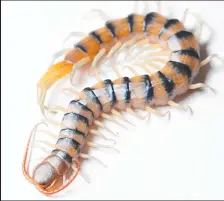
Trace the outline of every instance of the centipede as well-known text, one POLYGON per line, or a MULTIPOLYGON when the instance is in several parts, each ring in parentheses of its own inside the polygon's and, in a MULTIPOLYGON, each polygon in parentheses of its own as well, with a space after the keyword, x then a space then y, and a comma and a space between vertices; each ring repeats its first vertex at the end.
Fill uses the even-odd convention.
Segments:
MULTIPOLYGON (((118 78, 113 80, 109 79, 101 80, 99 77, 97 83, 80 91, 75 91, 76 98, 71 100, 67 108, 62 107, 58 107, 64 114, 62 121, 58 124, 61 129, 57 138, 56 144, 52 146, 52 153, 46 157, 34 168, 32 176, 28 170, 28 155, 31 143, 37 128, 40 124, 35 126, 29 138, 27 145, 23 162, 23 172, 28 181, 34 185, 42 193, 46 195, 53 195, 63 190, 72 183, 80 172, 80 158, 95 158, 82 152, 83 148, 86 144, 86 139, 89 134, 100 135, 96 129, 92 129, 93 124, 105 128, 104 124, 98 120, 101 116, 109 119, 111 113, 122 118, 121 110, 134 114, 137 109, 147 111, 162 116, 169 114, 160 112, 154 107, 167 105, 184 110, 188 110, 190 108, 181 105, 174 101, 174 98, 183 94, 190 90, 208 87, 205 83, 200 83, 192 84, 193 80, 198 74, 201 68, 210 62, 214 55, 210 56, 201 62, 199 50, 199 37, 186 30, 183 22, 177 19, 170 19, 157 12, 150 12, 144 15, 132 13, 126 17, 106 22, 105 26, 97 30, 93 31, 86 37, 74 45, 74 47, 65 54, 64 60, 52 65, 38 82, 38 102, 44 117, 46 108, 44 101, 48 90, 59 80, 68 75, 73 75, 74 70, 81 70, 84 65, 91 63, 91 69, 96 70, 97 77, 97 65, 99 60, 105 55, 111 55, 126 44, 132 44, 141 42, 149 44, 151 48, 162 48, 162 52, 157 52, 151 53, 152 55, 165 56, 169 58, 164 64, 162 69, 150 74, 148 73, 131 77, 118 75, 118 78), (65 175, 69 169, 73 169, 73 173, 67 181, 63 180, 65 175)), ((97 146, 97 144, 89 143, 90 146, 97 146)), ((116 73, 116 67, 113 67, 116 73)))

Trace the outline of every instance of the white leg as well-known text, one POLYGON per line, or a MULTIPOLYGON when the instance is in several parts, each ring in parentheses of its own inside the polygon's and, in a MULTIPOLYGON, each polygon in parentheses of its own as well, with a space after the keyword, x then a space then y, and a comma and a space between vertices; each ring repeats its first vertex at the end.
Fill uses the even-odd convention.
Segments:
POLYGON ((107 55, 106 58, 109 59, 122 45, 122 44, 119 40, 111 49, 107 55))
POLYGON ((89 17, 89 14, 98 14, 96 15, 102 19, 102 20, 107 21, 111 20, 112 18, 103 11, 104 10, 98 9, 93 9, 89 11, 83 18, 84 19, 88 19, 89 20, 93 19, 93 16, 90 15, 89 17))
POLYGON ((217 58, 221 59, 218 54, 213 54, 207 57, 207 58, 202 61, 201 60, 200 67, 206 66, 213 58, 217 58))
POLYGON ((124 118, 124 117, 121 113, 114 109, 112 109, 111 112, 113 114, 123 119, 123 120, 131 125, 136 126, 134 124, 124 118))
POLYGON ((73 67, 70 77, 70 81, 72 86, 76 85, 73 83, 73 78, 76 71, 77 70, 78 70, 85 65, 90 62, 90 58, 88 57, 86 58, 84 58, 80 60, 80 61, 73 65, 73 67))
POLYGON ((138 115, 140 114, 138 114, 133 110, 131 108, 127 108, 126 110, 128 113, 133 115, 143 120, 145 120, 148 115, 144 116, 145 117, 138 115))
POLYGON ((96 66, 98 63, 101 58, 102 60, 102 58, 105 54, 106 53, 106 49, 104 48, 102 49, 101 49, 97 55, 95 57, 92 63, 91 68, 91 69, 96 67, 96 66))
POLYGON ((214 89, 207 85, 203 83, 196 83, 198 84, 193 84, 189 86, 189 89, 194 90, 195 89, 206 88, 210 89, 213 93, 217 93, 216 92, 214 89))
POLYGON ((114 142, 112 143, 115 144, 116 144, 116 141, 112 139, 107 138, 107 137, 100 132, 94 129, 90 129, 89 133, 90 133, 97 136, 101 137, 106 140, 114 142))
POLYGON ((100 115, 104 118, 114 122, 115 123, 126 129, 129 129, 126 127, 114 118, 111 116, 105 113, 103 113, 100 115))
POLYGON ((165 112, 167 113, 162 113, 157 110, 154 109, 148 106, 147 105, 146 110, 152 113, 153 114, 164 117, 167 116, 168 116, 168 119, 170 119, 170 111, 165 112))
POLYGON ((106 148, 111 149, 119 153, 120 153, 120 151, 113 147, 109 145, 105 145, 92 142, 88 142, 90 141, 86 142, 87 146, 94 148, 106 148))
POLYGON ((68 92, 76 96, 77 99, 81 99, 81 93, 80 92, 75 90, 71 88, 66 88, 62 89, 62 90, 65 95, 67 95, 66 92, 68 92))
POLYGON ((188 13, 189 9, 188 8, 186 9, 185 10, 183 14, 183 16, 181 22, 184 24, 186 20, 188 13))
POLYGON ((173 101, 168 101, 168 105, 170 105, 172 107, 183 110, 185 111, 190 110, 191 114, 193 114, 193 111, 191 107, 189 106, 184 106, 177 103, 173 101))
MULTIPOLYGON (((90 183, 90 180, 80 169, 79 174, 82 178, 82 179, 88 183, 90 183)), ((73 164, 72 167, 73 170, 76 171, 77 171, 77 169, 76 165, 73 164)))
POLYGON ((105 167, 106 167, 108 166, 103 163, 98 159, 93 156, 82 153, 79 155, 79 156, 84 159, 89 159, 97 161, 99 163, 105 167))
POLYGON ((95 120, 94 123, 98 126, 105 129, 106 130, 112 134, 116 136, 118 136, 118 134, 111 131, 109 128, 104 125, 106 124, 104 124, 98 120, 95 120))
POLYGON ((118 67, 117 67, 112 64, 112 68, 114 72, 118 78, 122 77, 122 76, 118 70, 118 67))

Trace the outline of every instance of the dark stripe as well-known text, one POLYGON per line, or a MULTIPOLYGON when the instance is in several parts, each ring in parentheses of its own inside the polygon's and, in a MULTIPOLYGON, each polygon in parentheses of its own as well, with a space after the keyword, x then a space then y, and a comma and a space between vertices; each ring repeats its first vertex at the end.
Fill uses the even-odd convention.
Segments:
POLYGON ((168 19, 164 26, 165 29, 169 29, 171 26, 176 24, 180 22, 179 21, 178 19, 170 19, 169 21, 168 19))
POLYGON ((93 119, 94 117, 94 113, 91 111, 93 110, 91 110, 85 105, 78 101, 81 101, 79 100, 74 100, 69 103, 72 105, 74 104, 74 106, 79 107, 84 110, 90 112, 92 116, 93 119))
POLYGON ((124 77, 123 80, 123 84, 127 86, 124 87, 126 88, 125 95, 125 103, 130 103, 131 96, 131 92, 129 87, 130 79, 128 77, 124 77))
POLYGON ((62 150, 56 149, 51 152, 52 154, 57 156, 63 160, 67 161, 68 163, 72 163, 72 158, 69 154, 62 150))
POLYGON ((200 59, 198 52, 194 49, 193 48, 189 48, 189 49, 180 50, 176 51, 173 51, 173 53, 178 53, 180 55, 185 55, 193 57, 197 59, 200 59))
POLYGON ((79 143, 75 140, 70 138, 64 137, 66 138, 59 138, 56 143, 56 144, 61 145, 66 145, 62 147, 65 147, 70 146, 76 150, 77 150, 78 154, 80 151, 80 143, 79 143))
POLYGON ((87 53, 87 49, 82 45, 81 44, 77 44, 76 46, 75 44, 75 48, 77 48, 84 52, 85 53, 87 53))
POLYGON ((135 14, 130 14, 127 18, 129 24, 130 30, 130 32, 133 32, 134 20, 134 18, 135 14))
POLYGON ((181 39, 186 38, 190 36, 191 37, 193 37, 193 34, 191 32, 185 31, 183 31, 185 30, 181 31, 175 34, 174 36, 175 36, 179 39, 181 39))
POLYGON ((111 80, 110 79, 106 79, 105 81, 104 79, 104 86, 106 90, 107 91, 110 98, 111 106, 114 106, 116 102, 116 96, 114 90, 113 84, 111 80))
POLYGON ((159 39, 161 37, 164 32, 165 31, 171 27, 172 26, 180 22, 179 21, 178 19, 170 19, 169 21, 168 19, 160 33, 159 34, 159 39))
POLYGON ((116 38, 115 27, 113 23, 114 22, 109 21, 107 23, 106 21, 106 26, 109 30, 114 38, 115 36, 116 38))
POLYGON ((103 42, 101 38, 101 36, 96 32, 94 31, 89 34, 94 37, 101 45, 103 42))
POLYGON ((59 133, 59 135, 67 135, 65 134, 79 135, 83 137, 84 138, 85 138, 85 134, 82 132, 76 129, 72 129, 66 128, 67 129, 62 129, 59 133))
POLYGON ((89 126, 89 120, 85 117, 79 114, 71 112, 72 113, 65 113, 63 119, 63 120, 68 116, 72 116, 73 120, 76 121, 78 120, 83 122, 84 123, 88 126, 89 126))
POLYGON ((160 78, 164 87, 166 91, 169 96, 172 95, 172 92, 174 88, 174 84, 172 80, 168 79, 162 72, 158 71, 159 78, 160 78))
POLYGON ((144 76, 144 80, 146 91, 146 98, 145 96, 146 102, 148 102, 153 99, 154 93, 153 87, 151 83, 151 81, 149 75, 144 75, 143 78, 144 76))
POLYGON ((167 62, 172 65, 172 66, 176 71, 178 74, 181 74, 187 77, 189 82, 191 81, 192 72, 189 66, 185 64, 178 62, 172 61, 167 62))
POLYGON ((91 99, 92 100, 97 104, 99 105, 101 112, 103 108, 101 103, 100 102, 98 98, 90 87, 86 87, 88 88, 84 88, 83 91, 84 92, 88 95, 91 99))
POLYGON ((144 31, 146 31, 147 30, 147 26, 150 24, 152 24, 156 17, 157 13, 153 12, 149 13, 145 16, 144 22, 145 21, 144 31))

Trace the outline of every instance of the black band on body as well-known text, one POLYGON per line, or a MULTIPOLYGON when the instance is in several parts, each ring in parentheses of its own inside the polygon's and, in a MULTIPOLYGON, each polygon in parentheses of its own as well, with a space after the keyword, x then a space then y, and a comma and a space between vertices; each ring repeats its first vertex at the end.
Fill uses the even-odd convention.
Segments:
POLYGON ((101 112, 103 108, 101 103, 100 102, 98 98, 90 87, 86 87, 88 88, 84 88, 83 91, 84 92, 88 95, 91 99, 92 100, 98 105, 99 105, 101 112))
POLYGON ((81 50, 82 52, 87 53, 87 49, 81 44, 76 44, 75 47, 76 48, 81 50))
POLYGON ((157 13, 155 12, 150 12, 152 13, 148 13, 145 17, 144 21, 145 21, 144 31, 148 30, 147 29, 147 27, 150 23, 151 25, 155 19, 157 15, 157 13))
POLYGON ((113 83, 110 79, 106 79, 105 81, 104 79, 104 85, 105 89, 107 92, 110 98, 111 106, 114 106, 116 102, 116 96, 114 90, 113 83))
POLYGON ((129 88, 130 79, 128 77, 124 77, 123 79, 123 83, 125 86, 125 103, 130 103, 131 95, 130 86, 129 88))
POLYGON ((51 154, 55 155, 62 159, 63 160, 64 160, 69 163, 71 164, 72 162, 72 158, 68 153, 63 150, 56 149, 52 151, 51 154))
POLYGON ((170 96, 172 95, 173 88, 174 90, 174 85, 173 81, 169 79, 160 71, 156 72, 158 73, 159 77, 162 82, 163 85, 169 97, 170 96))
POLYGON ((83 110, 87 111, 91 113, 92 118, 94 118, 94 113, 91 111, 93 110, 91 110, 85 105, 80 102, 80 100, 73 100, 69 103, 72 105, 74 105, 74 107, 78 107, 82 109, 83 110))
POLYGON ((63 119, 63 120, 67 118, 69 116, 75 121, 80 121, 87 125, 89 128, 89 120, 85 117, 79 114, 72 112, 68 113, 65 113, 63 119))
POLYGON ((153 87, 151 83, 151 81, 149 75, 144 75, 143 77, 145 85, 146 93, 145 99, 147 103, 148 102, 153 99, 154 94, 153 87))
POLYGON ((181 74, 187 77, 188 78, 188 82, 192 81, 191 80, 192 72, 189 66, 185 64, 178 62, 172 61, 167 62, 172 65, 172 66, 176 71, 178 74, 181 74))
POLYGON ((193 57, 197 59, 200 59, 198 52, 193 48, 190 48, 182 50, 173 51, 173 53, 178 53, 180 55, 185 55, 193 57))
POLYGON ((101 36, 96 32, 94 31, 89 34, 89 35, 93 36, 101 45, 103 42, 101 38, 101 36))
POLYGON ((62 129, 59 133, 59 135, 65 135, 69 134, 83 136, 81 137, 85 138, 85 133, 82 132, 76 129, 72 129, 66 128, 67 129, 62 129))
POLYGON ((115 36, 116 38, 115 27, 114 25, 113 22, 109 21, 105 23, 107 24, 105 26, 108 28, 114 38, 115 36))
POLYGON ((134 18, 135 14, 132 14, 128 15, 127 19, 129 24, 131 34, 133 32, 134 20, 134 18))

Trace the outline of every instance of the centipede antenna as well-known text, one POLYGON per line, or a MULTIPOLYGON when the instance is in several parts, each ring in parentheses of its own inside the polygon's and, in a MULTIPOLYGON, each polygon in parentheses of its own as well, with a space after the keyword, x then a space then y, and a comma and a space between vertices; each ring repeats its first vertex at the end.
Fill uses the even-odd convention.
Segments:
POLYGON ((87 142, 87 144, 89 147, 98 148, 106 148, 111 149, 119 153, 121 152, 117 149, 109 145, 105 145, 92 142, 87 142))
POLYGON ((32 130, 29 138, 27 143, 26 150, 24 156, 23 163, 22 168, 23 166, 23 173, 26 178, 32 183, 33 183, 33 180, 31 176, 30 175, 29 169, 30 161, 32 154, 32 149, 36 134, 37 128, 42 124, 47 125, 45 126, 49 126, 44 122, 40 122, 34 126, 32 130), (29 158, 27 163, 27 161, 28 153, 29 153, 29 158), (29 151, 29 149, 30 150, 30 154, 29 151))
POLYGON ((80 157, 84 159, 89 159, 94 160, 101 164, 102 165, 107 168, 109 166, 106 165, 101 161, 95 157, 91 155, 87 155, 87 154, 82 153, 81 152, 80 157))
POLYGON ((82 32, 72 31, 74 32, 70 32, 68 36, 63 40, 63 44, 64 44, 72 37, 85 37, 89 34, 87 34, 83 32, 82 32))

